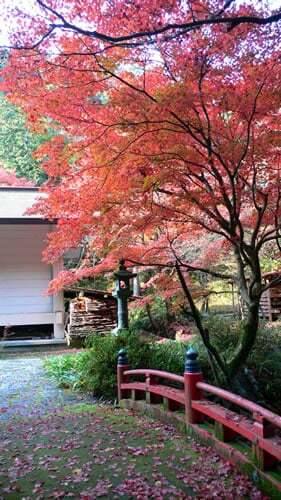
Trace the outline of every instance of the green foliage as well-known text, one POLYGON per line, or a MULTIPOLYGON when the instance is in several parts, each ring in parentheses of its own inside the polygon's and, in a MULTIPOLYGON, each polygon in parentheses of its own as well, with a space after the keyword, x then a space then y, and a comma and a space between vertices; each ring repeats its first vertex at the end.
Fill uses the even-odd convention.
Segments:
MULTIPOLYGON (((185 353, 188 345, 170 340, 164 343, 148 342, 135 332, 129 331, 124 331, 118 337, 112 336, 101 337, 95 335, 90 340, 89 349, 77 354, 49 358, 45 364, 47 370, 61 385, 77 388, 92 393, 96 396, 111 400, 116 399, 116 375, 117 353, 123 347, 127 347, 129 360, 131 368, 143 368, 147 367, 167 371, 181 375, 184 370, 185 353)), ((253 391, 252 398, 268 406, 280 411, 281 390, 280 386, 281 374, 281 341, 280 324, 273 328, 262 325, 259 332, 256 344, 248 361, 246 369, 243 373, 245 388, 248 383, 253 391)), ((234 351, 242 323, 231 323, 216 317, 209 320, 208 326, 213 343, 224 357, 228 357, 234 351)), ((206 351, 199 337, 195 337, 192 343, 198 351, 200 362, 205 380, 214 384, 213 374, 210 367, 206 351)))
MULTIPOLYGON (((245 396, 251 399, 257 400, 259 403, 275 409, 277 412, 281 412, 281 388, 280 384, 281 376, 281 324, 276 322, 276 324, 271 324, 261 323, 255 344, 245 366, 241 372, 242 393, 245 389, 245 396)), ((216 347, 224 359, 229 359, 234 351, 240 336, 240 333, 243 326, 243 322, 223 319, 217 316, 213 316, 205 325, 209 328, 211 341, 216 347)), ((205 378, 212 383, 214 382, 212 373, 204 347, 200 341, 196 343, 199 352, 199 356, 205 378)), ((235 388, 231 388, 235 393, 235 388)))
POLYGON ((79 353, 53 357, 46 360, 45 365, 47 372, 55 378, 59 384, 65 387, 70 387, 92 393, 96 396, 112 400, 116 397, 117 389, 116 371, 117 359, 117 353, 121 348, 126 347, 131 368, 143 368, 148 367, 172 372, 180 375, 183 374, 185 353, 187 346, 186 344, 169 341, 165 343, 149 343, 139 335, 134 332, 129 331, 125 331, 116 336, 111 335, 103 337, 93 335, 89 340, 88 349, 79 353))
POLYGON ((183 326, 188 324, 188 318, 186 312, 183 308, 179 309, 176 304, 173 303, 173 299, 168 299, 164 300, 161 296, 154 296, 153 300, 151 304, 133 309, 130 315, 130 329, 136 333, 143 332, 151 332, 165 338, 175 338, 175 320, 183 326))
POLYGON ((40 162, 33 157, 33 153, 40 145, 51 137, 51 132, 49 131, 44 134, 37 134, 27 130, 25 117, 23 113, 15 106, 8 102, 4 95, 0 93, 0 159, 6 168, 15 170, 19 177, 25 177, 31 180, 35 181, 35 183, 40 184, 46 179, 46 175, 40 167, 40 162))
POLYGON ((265 273, 275 271, 280 269, 280 263, 279 254, 277 250, 276 251, 276 246, 275 241, 268 241, 262 248, 260 254, 260 261, 262 272, 265 273))
POLYGON ((44 360, 44 366, 46 370, 57 382, 61 387, 70 387, 75 388, 79 384, 81 373, 85 364, 86 360, 89 355, 87 351, 83 351, 75 354, 68 354, 56 356, 48 357, 44 360))
POLYGON ((260 329, 254 349, 250 355, 247 365, 251 370, 257 382, 259 391, 272 407, 281 413, 281 387, 280 383, 281 379, 281 327, 280 323, 275 325, 265 325, 260 329))
POLYGON ((214 314, 209 316, 208 318, 204 320, 204 326, 209 330, 210 336, 212 342, 224 358, 228 359, 237 344, 239 337, 240 331, 242 328, 243 323, 238 320, 224 318, 223 316, 214 314))
POLYGON ((89 342, 90 347, 89 356, 85 364, 81 382, 84 389, 92 392, 97 396, 112 399, 116 394, 116 375, 117 353, 121 348, 126 347, 131 365, 135 368, 145 367, 149 366, 149 354, 150 346, 137 335, 131 332, 125 331, 116 336, 110 335, 103 337, 93 335, 89 342))
POLYGON ((130 312, 130 329, 135 332, 138 333, 138 332, 151 331, 151 323, 147 314, 144 307, 137 307, 130 312))
POLYGON ((55 378, 61 385, 83 390, 91 393, 98 397, 102 397, 106 399, 114 399, 116 395, 117 382, 116 377, 117 353, 123 347, 127 348, 131 366, 137 368, 149 366, 149 356, 150 346, 137 335, 131 332, 124 331, 117 336, 110 335, 103 337, 93 335, 88 341, 88 345, 89 349, 77 354, 50 358, 46 361, 45 366, 47 372, 55 378), (76 362, 76 356, 78 356, 78 360, 76 362))
POLYGON ((182 375, 184 370, 185 353, 187 348, 187 344, 183 343, 179 343, 171 340, 166 341, 168 342, 162 343, 158 343, 152 344, 150 354, 150 367, 153 368, 170 372, 182 375))

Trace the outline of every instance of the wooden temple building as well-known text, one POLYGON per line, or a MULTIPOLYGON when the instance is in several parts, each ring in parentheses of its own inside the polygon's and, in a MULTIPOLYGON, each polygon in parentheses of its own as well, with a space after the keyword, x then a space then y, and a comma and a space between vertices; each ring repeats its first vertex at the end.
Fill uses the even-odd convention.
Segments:
MULTIPOLYGON (((0 186, 0 235, 1 239, 0 252, 0 339, 9 330, 35 328, 39 331, 43 327, 49 328, 52 339, 59 341, 64 339, 64 301, 62 291, 51 297, 45 293, 51 280, 57 277, 63 266, 63 259, 52 265, 42 262, 42 252, 46 244, 47 235, 55 230, 55 222, 44 219, 40 214, 29 215, 27 212, 41 196, 37 187, 22 187, 0 186)), ((11 339, 15 338, 14 334, 11 339)))
POLYGON ((267 289, 262 295, 260 303, 260 315, 261 317, 270 321, 273 321, 281 317, 281 271, 276 271, 263 274, 263 280, 264 284, 268 285, 272 282, 276 282, 279 277, 280 279, 280 283, 273 284, 273 286, 267 289))

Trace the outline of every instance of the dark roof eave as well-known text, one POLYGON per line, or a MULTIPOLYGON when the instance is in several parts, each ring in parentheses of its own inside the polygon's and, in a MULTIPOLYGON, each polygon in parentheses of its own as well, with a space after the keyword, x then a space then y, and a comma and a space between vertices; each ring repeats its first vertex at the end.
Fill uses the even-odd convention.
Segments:
POLYGON ((0 191, 29 191, 27 192, 33 191, 38 192, 40 188, 35 186, 0 186, 0 191))
POLYGON ((27 218, 21 217, 19 218, 0 218, 0 224, 6 224, 4 225, 12 224, 39 224, 43 224, 47 225, 56 224, 58 220, 51 220, 35 217, 29 217, 27 218))

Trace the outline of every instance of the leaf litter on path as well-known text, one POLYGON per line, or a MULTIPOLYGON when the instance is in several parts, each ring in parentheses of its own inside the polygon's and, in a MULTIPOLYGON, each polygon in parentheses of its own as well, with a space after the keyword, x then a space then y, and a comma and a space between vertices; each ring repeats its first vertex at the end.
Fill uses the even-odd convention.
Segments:
POLYGON ((129 411, 105 407, 89 405, 84 405, 80 412, 71 408, 64 412, 19 422, 16 426, 5 423, 0 432, 2 439, 0 443, 0 499, 9 500, 28 498, 38 500, 68 498, 91 500, 96 498, 155 499, 183 499, 196 498, 236 500, 242 498, 257 500, 266 498, 246 477, 236 471, 231 464, 221 459, 211 448, 199 445, 192 440, 179 435, 173 428, 129 411))

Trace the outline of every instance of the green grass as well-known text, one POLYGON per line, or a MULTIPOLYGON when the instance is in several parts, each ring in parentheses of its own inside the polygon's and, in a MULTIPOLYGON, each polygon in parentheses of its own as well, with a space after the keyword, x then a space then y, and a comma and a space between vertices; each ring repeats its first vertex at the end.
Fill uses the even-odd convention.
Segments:
POLYGON ((268 471, 268 474, 273 478, 281 483, 281 467, 279 466, 280 467, 273 471, 268 471))

